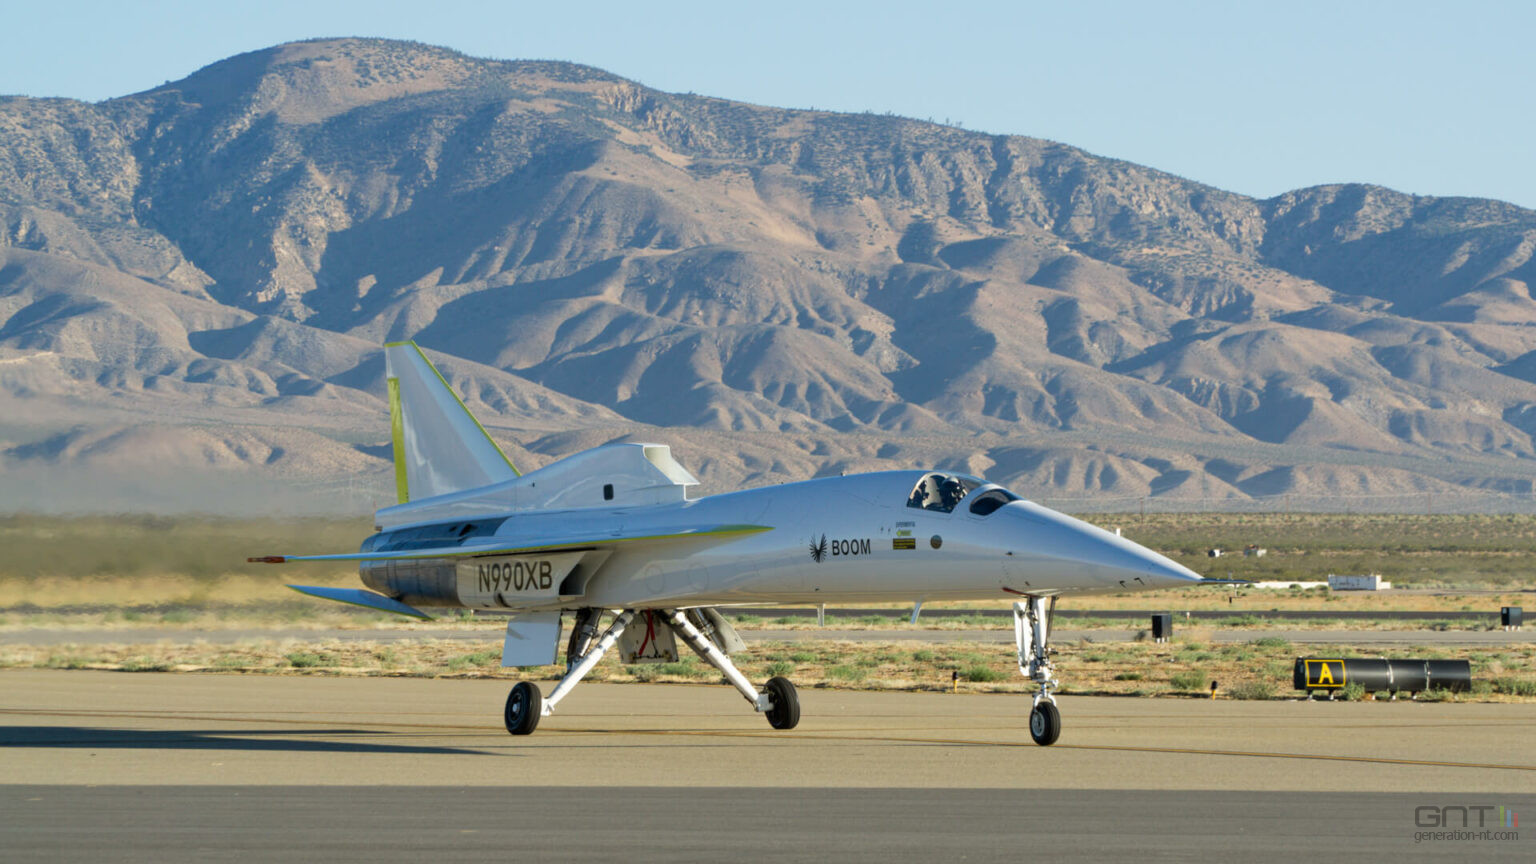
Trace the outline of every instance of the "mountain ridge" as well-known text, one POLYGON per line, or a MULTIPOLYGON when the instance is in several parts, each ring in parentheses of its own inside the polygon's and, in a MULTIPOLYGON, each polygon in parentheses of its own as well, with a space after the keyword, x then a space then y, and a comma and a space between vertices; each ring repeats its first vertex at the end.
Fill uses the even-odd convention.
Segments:
POLYGON ((0 475, 112 464, 107 443, 85 458, 78 436, 140 423, 165 439, 214 423, 230 445, 184 471, 326 474, 386 490, 383 458, 365 449, 384 435, 377 344, 410 337, 433 351, 490 429, 530 465, 562 454, 558 447, 633 435, 679 441, 678 454, 713 489, 837 471, 925 464, 990 471, 1038 496, 1248 503, 1258 494, 1325 503, 1341 495, 1529 495, 1536 472, 1536 334, 1531 331, 1536 212, 1485 199, 1423 197, 1353 183, 1318 186, 1257 200, 1047 140, 988 134, 883 115, 800 111, 652 90, 601 70, 555 61, 493 61, 412 43, 340 38, 291 43, 226 59, 156 88, 98 103, 0 97, 0 406, 0 475), (323 431, 273 458, 247 439, 262 426, 323 431), (1092 440, 1128 441, 1104 453, 1092 440), (761 436, 782 436, 778 457, 761 436))

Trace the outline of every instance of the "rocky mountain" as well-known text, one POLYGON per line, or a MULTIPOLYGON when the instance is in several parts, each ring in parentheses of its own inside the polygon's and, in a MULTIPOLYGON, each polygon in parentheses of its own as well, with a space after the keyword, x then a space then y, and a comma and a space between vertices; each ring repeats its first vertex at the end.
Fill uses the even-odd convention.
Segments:
POLYGON ((1503 508, 1530 499, 1536 477, 1535 212, 1491 200, 1418 197, 1363 185, 1322 186, 1259 201, 1045 140, 992 135, 897 117, 780 109, 653 90, 596 69, 563 63, 490 61, 415 43, 344 39, 289 44, 228 59, 150 91, 93 104, 58 99, 0 98, 0 506, 46 507, 362 505, 388 496, 381 341, 412 338, 425 347, 521 467, 622 436, 667 441, 711 490, 855 470, 936 465, 979 472, 1071 509, 1207 502, 1386 508, 1465 499, 1503 508))

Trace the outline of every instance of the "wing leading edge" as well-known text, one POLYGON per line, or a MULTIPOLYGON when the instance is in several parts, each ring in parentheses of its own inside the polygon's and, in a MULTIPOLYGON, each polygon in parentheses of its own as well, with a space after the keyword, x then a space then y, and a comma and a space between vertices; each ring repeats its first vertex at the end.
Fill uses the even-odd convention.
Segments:
POLYGON ((544 538, 537 542, 491 542, 421 549, 294 556, 284 555, 253 557, 247 560, 253 563, 283 563, 303 561, 371 561, 523 554, 610 546, 625 543, 669 542, 717 537, 743 536, 773 530, 770 526, 742 524, 719 524, 685 527, 676 529, 644 532, 622 532, 599 535, 578 535, 544 538))

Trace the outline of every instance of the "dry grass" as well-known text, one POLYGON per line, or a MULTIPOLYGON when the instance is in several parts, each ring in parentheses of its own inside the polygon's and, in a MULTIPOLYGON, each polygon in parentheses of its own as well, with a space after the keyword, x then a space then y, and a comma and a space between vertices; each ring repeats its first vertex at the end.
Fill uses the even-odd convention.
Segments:
MULTIPOLYGON (((772 617, 726 613, 738 629, 744 631, 767 630, 807 631, 830 629, 850 631, 895 631, 1012 630, 1013 623, 1010 615, 975 615, 945 614, 943 610, 925 612, 916 624, 909 623, 909 611, 893 611, 889 614, 865 615, 845 615, 830 607, 826 613, 824 627, 817 625, 814 616, 800 615, 772 617)), ((1196 633, 1227 629, 1258 630, 1340 630, 1340 620, 1323 618, 1266 618, 1234 611, 1230 617, 1186 621, 1175 614, 1177 630, 1196 633)), ((1498 628, 1497 619, 1477 618, 1451 609, 1441 618, 1426 620, 1404 619, 1364 619, 1347 621, 1348 630, 1385 631, 1443 630, 1486 631, 1498 628)), ((1062 616, 1055 619, 1056 628, 1076 630, 1144 630, 1149 622, 1142 618, 1086 617, 1062 616)), ((1167 598, 1152 598, 1140 605, 1121 608, 1184 609, 1167 602, 1167 598)), ((1062 604, 1062 610, 1078 606, 1099 606, 1100 597, 1071 598, 1062 604)), ((1465 612, 1494 612, 1498 606, 1484 603, 1465 612)), ((973 600, 968 606, 982 605, 973 600)))
POLYGON ((1247 514, 1149 514, 1093 515, 1090 520, 1102 526, 1121 528, 1126 537, 1162 552, 1209 577, 1292 581, 1317 580, 1331 573, 1380 573, 1395 584, 1411 587, 1508 588, 1528 584, 1536 557, 1536 515, 1452 515, 1251 513, 1247 514), (1264 558, 1242 557, 1241 550, 1250 543, 1269 550, 1264 558), (1206 550, 1217 547, 1238 554, 1215 559, 1206 556, 1206 550))
POLYGON ((1234 616, 1242 614, 1242 610, 1304 610, 1366 612, 1387 611, 1444 612, 1447 618, 1454 618, 1457 612, 1496 612, 1501 606, 1529 604, 1530 596, 1513 589, 1491 593, 1455 593, 1455 588, 1442 593, 1351 591, 1335 592, 1324 589, 1299 590, 1209 586, 1200 588, 1172 589, 1147 592, 1123 592, 1072 601, 1075 607, 1102 609, 1160 609, 1177 612, 1206 610, 1231 611, 1234 616))
MULTIPOLYGON (((495 633, 487 632, 486 646, 475 652, 462 642, 427 638, 402 642, 275 640, 256 639, 229 645, 152 643, 108 645, 0 646, 0 668, 74 668, 134 671, 187 671, 262 674, 447 677, 485 677, 553 681, 563 672, 563 666, 501 670, 495 633)), ((1351 656, 1376 652, 1344 645, 1295 647, 1273 638, 1238 644, 1212 644, 1191 639, 1164 643, 1064 644, 1056 658, 1063 693, 1159 697, 1208 696, 1210 681, 1219 682, 1218 698, 1262 699, 1297 696, 1291 688, 1292 661, 1300 653, 1321 656, 1351 656)), ((988 643, 942 643, 817 641, 788 643, 754 643, 734 659, 754 681, 785 674, 799 686, 875 690, 959 690, 963 692, 1027 692, 1032 689, 1018 671, 1012 647, 988 643)), ((1474 691, 1455 698, 1480 701, 1536 701, 1536 644, 1490 648, 1402 648, 1402 656, 1471 660, 1476 684, 1474 691)), ((691 656, 676 663, 625 666, 610 654, 592 671, 588 681, 719 682, 719 673, 691 656)))
POLYGON ((284 586, 295 583, 357 587, 357 572, 315 574, 269 567, 269 572, 259 575, 235 575, 197 579, 180 575, 111 576, 70 578, 52 577, 33 580, 0 580, 0 607, 11 609, 18 607, 76 612, 153 606, 230 607, 278 602, 295 598, 284 586))
MULTIPOLYGON (((19 586, 31 591, 58 591, 63 583, 78 583, 82 592, 90 593, 98 583, 165 577, 205 584, 233 576, 276 580, 276 567, 247 563, 247 557, 272 554, 296 554, 355 550, 372 529, 370 519, 247 519, 200 517, 116 516, 61 517, 21 514, 0 516, 0 584, 0 600, 14 595, 19 586)), ((356 568, 347 564, 291 565, 289 573, 304 573, 306 579, 355 577, 356 568)))

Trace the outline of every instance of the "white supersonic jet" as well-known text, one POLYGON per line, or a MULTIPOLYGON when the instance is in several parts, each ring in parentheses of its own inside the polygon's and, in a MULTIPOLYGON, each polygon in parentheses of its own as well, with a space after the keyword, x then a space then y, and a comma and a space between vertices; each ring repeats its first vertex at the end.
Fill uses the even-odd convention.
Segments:
POLYGON ((978 478, 940 471, 889 471, 819 479, 696 498, 687 495, 696 480, 663 445, 621 443, 592 448, 521 476, 414 342, 386 345, 387 380, 398 504, 376 511, 376 530, 355 553, 255 558, 261 562, 357 560, 367 590, 290 586, 306 594, 426 619, 419 607, 455 607, 508 615, 502 667, 554 664, 565 613, 573 614, 565 675, 547 696, 529 681, 514 685, 505 704, 505 726, 513 735, 529 735, 615 644, 627 663, 676 661, 678 639, 721 672, 775 729, 793 729, 800 719, 796 690, 789 680, 775 676, 759 691, 728 657, 744 645, 716 606, 1013 599, 1019 668, 1038 687, 1028 725, 1035 742, 1049 746, 1061 733, 1048 639, 1055 601, 1061 596, 1191 585, 1204 581, 1197 573, 1119 536, 1051 510, 978 478))

